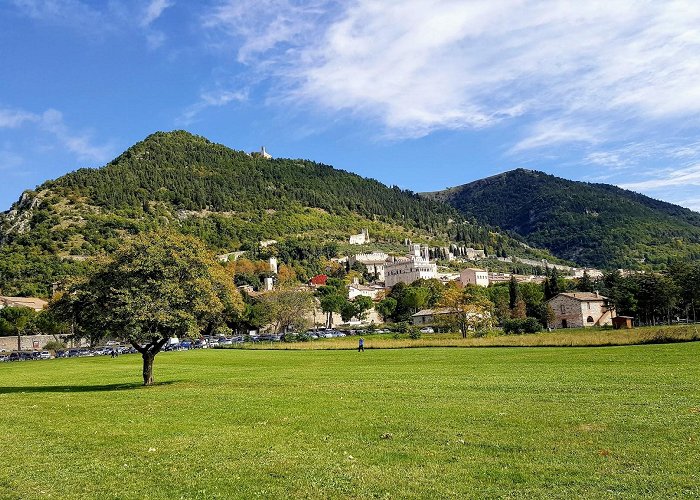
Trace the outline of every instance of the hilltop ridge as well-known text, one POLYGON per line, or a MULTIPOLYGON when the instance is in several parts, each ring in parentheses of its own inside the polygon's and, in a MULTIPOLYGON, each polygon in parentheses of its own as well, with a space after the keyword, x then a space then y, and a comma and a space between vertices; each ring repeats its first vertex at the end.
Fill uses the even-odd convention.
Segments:
POLYGON ((472 217, 481 223, 492 225, 519 235, 532 245, 548 249, 558 257, 575 261, 583 265, 607 268, 617 267, 638 268, 644 266, 663 267, 674 258, 700 259, 700 213, 610 185, 567 180, 535 170, 516 169, 458 186, 430 193, 421 193, 425 198, 446 203, 458 210, 466 217, 472 217))

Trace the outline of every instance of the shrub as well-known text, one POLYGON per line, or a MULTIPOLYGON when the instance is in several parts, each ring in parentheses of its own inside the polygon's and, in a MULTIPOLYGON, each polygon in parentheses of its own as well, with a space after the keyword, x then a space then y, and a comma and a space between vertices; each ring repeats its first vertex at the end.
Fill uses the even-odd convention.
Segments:
POLYGON ((48 342, 43 346, 43 349, 51 351, 63 350, 67 348, 65 343, 60 341, 53 340, 48 342))
POLYGON ((525 333, 536 333, 541 331, 542 327, 541 323, 535 318, 531 317, 527 317, 523 322, 524 323, 523 328, 525 333))
POLYGON ((503 327, 504 333, 509 334, 536 333, 541 331, 542 327, 540 323, 536 318, 529 317, 524 319, 511 319, 503 321, 503 327))
POLYGON ((503 321, 503 330, 505 334, 519 334, 523 333, 523 323, 522 325, 523 320, 519 319, 508 319, 503 321))
POLYGON ((400 333, 408 333, 410 328, 408 322, 403 321, 403 322, 398 323, 396 326, 396 331, 400 333))
POLYGON ((412 340, 417 340, 421 338, 421 333, 419 330, 415 329, 413 329, 409 334, 409 338, 414 339, 412 340))

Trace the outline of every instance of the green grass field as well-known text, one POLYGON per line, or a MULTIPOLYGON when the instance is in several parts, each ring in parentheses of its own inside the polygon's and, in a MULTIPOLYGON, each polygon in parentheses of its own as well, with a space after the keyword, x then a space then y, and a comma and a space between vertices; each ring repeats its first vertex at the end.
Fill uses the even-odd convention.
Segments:
POLYGON ((137 355, 1 364, 0 369, 0 421, 3 427, 0 460, 0 498, 340 498, 465 498, 469 497, 564 498, 700 497, 700 393, 699 342, 676 344, 589 348, 395 349, 357 351, 322 351, 209 350, 158 354, 155 366, 156 387, 140 388, 140 359, 137 355))

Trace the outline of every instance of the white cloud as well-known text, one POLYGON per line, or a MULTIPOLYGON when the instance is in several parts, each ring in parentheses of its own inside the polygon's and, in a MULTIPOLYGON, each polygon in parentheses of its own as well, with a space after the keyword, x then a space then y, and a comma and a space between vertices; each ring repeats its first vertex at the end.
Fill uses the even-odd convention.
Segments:
MULTIPOLYGON (((18 109, 0 109, 0 127, 17 128, 28 125, 33 125, 36 129, 49 133, 63 149, 73 154, 81 161, 89 161, 102 162, 107 160, 113 152, 111 145, 95 145, 88 134, 72 132, 64 121, 62 113, 54 109, 49 109, 40 114, 18 109)), ((9 152, 3 158, 7 160, 9 152)))
POLYGON ((52 134, 62 145, 68 151, 76 155, 79 160, 101 162, 109 159, 112 147, 105 145, 97 145, 93 144, 88 134, 77 134, 70 131, 64 122, 62 113, 54 109, 49 109, 42 114, 41 121, 41 127, 52 134))
POLYGON ((64 25, 94 31, 98 28, 103 29, 106 27, 102 14, 97 10, 88 4, 77 0, 12 0, 12 3, 24 14, 30 18, 54 25, 64 25))
POLYGON ((620 184, 623 188, 637 191, 652 190, 671 187, 681 186, 685 187, 692 186, 700 186, 700 164, 696 164, 683 169, 669 169, 658 171, 653 178, 647 180, 636 182, 620 184))
POLYGON ((144 5, 145 1, 141 0, 99 2, 92 2, 81 0, 10 0, 19 13, 41 23, 45 24, 70 28, 83 35, 94 39, 103 37, 107 34, 113 34, 124 35, 128 33, 138 32, 144 37, 149 49, 155 49, 163 45, 167 37, 163 32, 154 30, 151 25, 160 18, 165 10, 175 5, 174 0, 151 0, 144 5))
POLYGON ((221 3, 205 17, 204 26, 228 32, 236 42, 238 58, 275 78, 278 97, 333 112, 347 111, 377 120, 395 135, 413 137, 439 129, 481 129, 522 114, 544 124, 554 121, 570 123, 570 130, 524 137, 515 150, 583 140, 591 128, 612 129, 626 118, 650 122, 667 119, 697 120, 700 109, 700 3, 693 0, 631 2, 512 0, 402 0, 337 2, 296 2, 280 0, 231 0, 221 3))
POLYGON ((530 135, 516 144, 510 149, 509 153, 516 153, 545 146, 550 146, 556 144, 577 142, 590 143, 595 143, 600 142, 599 136, 602 134, 599 130, 594 130, 575 124, 571 124, 564 121, 544 121, 536 124, 530 131, 530 135))
POLYGON ((245 102, 248 98, 248 93, 244 90, 240 90, 234 91, 217 89, 200 93, 198 102, 188 107, 176 121, 181 125, 188 125, 193 122, 198 115, 207 108, 214 107, 222 107, 234 102, 245 102))
POLYGON ((149 26, 152 23, 160 17, 165 10, 173 6, 174 2, 167 0, 151 0, 145 10, 144 16, 141 21, 141 25, 145 27, 149 26))
POLYGON ((0 109, 0 128, 16 128, 22 126, 24 123, 36 121, 40 118, 36 115, 22 110, 0 109))

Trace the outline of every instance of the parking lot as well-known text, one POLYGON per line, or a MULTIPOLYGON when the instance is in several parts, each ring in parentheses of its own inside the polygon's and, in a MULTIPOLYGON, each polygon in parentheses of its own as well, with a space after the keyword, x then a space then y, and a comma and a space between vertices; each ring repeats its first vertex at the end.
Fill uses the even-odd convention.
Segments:
MULTIPOLYGON (((292 332, 281 334, 259 334, 241 335, 229 337, 205 337, 195 340, 184 340, 172 339, 163 347, 162 351, 183 351, 194 349, 218 348, 249 343, 264 343, 308 341, 329 338, 344 337, 348 335, 361 335, 366 333, 361 330, 352 330, 345 332, 333 329, 325 329, 323 330, 309 330, 305 332, 292 332)), ((44 350, 0 352, 0 362, 29 361, 36 361, 60 358, 93 357, 98 356, 115 356, 139 353, 134 347, 117 341, 109 341, 107 345, 94 347, 77 347, 54 351, 44 350)), ((373 333, 384 333, 384 330, 377 330, 373 333)))

